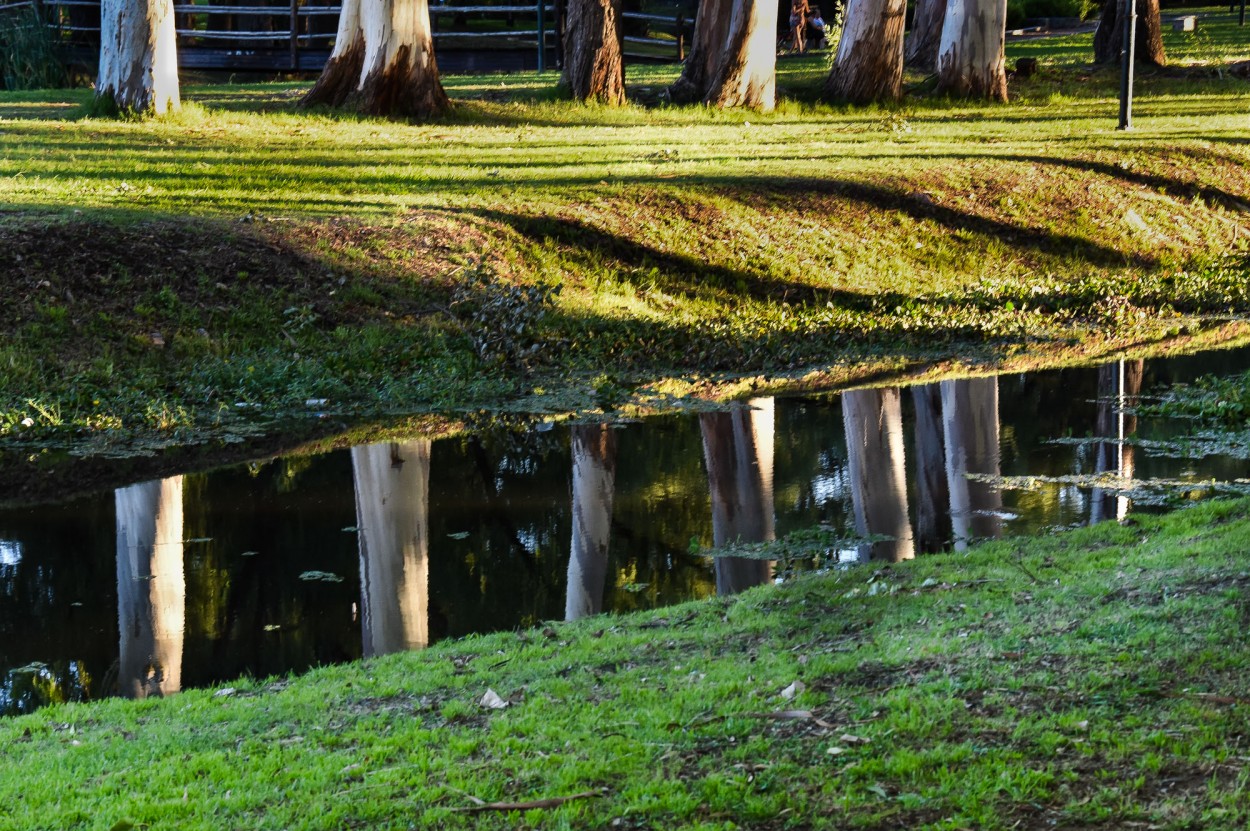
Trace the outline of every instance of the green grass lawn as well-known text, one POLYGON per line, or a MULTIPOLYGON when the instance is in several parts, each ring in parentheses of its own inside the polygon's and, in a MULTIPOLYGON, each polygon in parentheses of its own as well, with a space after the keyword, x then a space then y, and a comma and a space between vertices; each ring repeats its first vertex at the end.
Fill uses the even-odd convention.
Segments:
POLYGON ((85 119, 89 90, 0 94, 0 269, 9 299, 0 312, 0 442, 189 441, 267 429, 323 398, 344 419, 503 406, 557 413, 619 404, 631 395, 730 395, 735 377, 753 384, 840 384, 938 361, 1006 365, 1086 359, 1197 335, 1208 343, 1237 336, 1245 311, 1250 83, 1223 69, 1244 57, 1246 38, 1226 13, 1204 17, 1196 35, 1166 34, 1179 69, 1140 75, 1134 132, 1115 132, 1117 72, 1088 66, 1089 37, 1011 43, 1010 56, 1039 56, 1041 73, 1012 83, 1012 104, 996 106, 934 98, 919 77, 898 107, 844 108, 816 103, 827 54, 780 61, 781 106, 770 115, 664 105, 659 96, 674 67, 631 67, 629 85, 640 102, 614 111, 556 100, 555 73, 448 77, 455 110, 434 122, 409 124, 299 111, 302 83, 190 86, 184 113, 161 122, 85 119), (560 291, 521 291, 543 283, 560 291))

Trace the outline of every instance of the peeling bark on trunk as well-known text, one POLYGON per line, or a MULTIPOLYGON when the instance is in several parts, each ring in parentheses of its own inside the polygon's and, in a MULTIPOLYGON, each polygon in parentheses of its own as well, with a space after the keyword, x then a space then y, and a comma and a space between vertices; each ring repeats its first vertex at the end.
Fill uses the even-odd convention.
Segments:
POLYGON ((731 107, 745 107, 767 112, 773 110, 776 104, 776 49, 778 5, 772 0, 734 0, 724 49, 709 82, 704 102, 709 105, 724 108, 731 107))
POLYGON ((937 62, 938 90, 953 95, 1002 101, 1008 100, 1004 46, 1005 42, 1006 0, 949 0, 945 12, 937 62))
POLYGON ((825 94, 830 99, 855 103, 865 103, 884 100, 896 101, 902 96, 903 40, 907 0, 848 0, 844 29, 838 45, 835 61, 825 86, 825 94))
POLYGON ((927 384, 912 387, 913 404, 916 412, 915 441, 917 509, 916 542, 921 551, 929 553, 943 550, 951 539, 952 533, 949 511, 950 499, 945 467, 945 447, 943 438, 941 393, 939 384, 927 384))
POLYGON ((115 491, 117 579, 119 611, 120 651, 118 678, 119 693, 128 699, 161 696, 179 691, 185 634, 186 594, 183 555, 183 481, 182 476, 125 487, 115 491))
POLYGON ((614 498, 616 459, 616 439, 614 430, 608 425, 585 425, 572 427, 573 470, 572 501, 573 526, 566 596, 566 620, 574 620, 601 612, 607 571, 611 520, 614 498))
POLYGON ((99 71, 96 84, 96 100, 123 112, 163 114, 180 109, 175 23, 172 0, 101 0, 101 45, 99 71))
POLYGON ((697 13, 691 47, 684 64, 681 76, 669 89, 670 98, 677 103, 691 103, 702 100, 707 94, 709 82, 720 61, 728 35, 732 0, 701 0, 697 13))
POLYGON ((885 536, 891 538, 859 546, 860 559, 899 562, 916 556, 909 516, 901 408, 901 393, 896 389, 848 390, 842 396, 843 421, 848 453, 848 467, 857 534, 865 536, 885 536))
POLYGON ((423 648, 429 644, 428 489, 431 441, 414 440, 400 443, 382 443, 351 449, 356 504, 361 581, 363 655, 369 656, 423 648))
POLYGON ((620 22, 621 0, 569 0, 564 72, 561 81, 575 100, 592 101, 615 106, 625 102, 622 48, 620 22))
POLYGON ((303 106, 323 105, 346 108, 368 115, 400 117, 424 117, 444 111, 449 103, 440 81, 435 59, 427 0, 345 0, 341 10, 339 27, 334 50, 318 81, 302 100, 303 106))
MULTIPOLYGON (((773 493, 774 421, 774 403, 772 399, 756 399, 748 402, 748 406, 728 412, 705 414, 700 419, 712 507, 714 546, 719 547, 736 542, 760 542, 774 539, 773 493)), ((716 557, 714 566, 718 595, 730 595, 767 582, 771 576, 771 561, 739 557, 716 557)))
POLYGON ((998 488, 985 482, 968 478, 968 474, 1000 475, 1000 464, 997 380, 992 377, 941 382, 944 438, 955 551, 965 551, 973 539, 994 538, 1001 534, 1001 493, 998 488))
MULTIPOLYGON (((1135 55, 1136 63, 1164 67, 1167 62, 1163 43, 1159 0, 1137 0, 1137 13, 1135 55)), ((1124 27, 1127 21, 1127 0, 1107 0, 1094 36, 1094 60, 1099 63, 1120 63, 1124 40, 1124 27)))
POLYGON ((937 59, 946 7, 946 0, 917 0, 912 28, 905 41, 905 65, 930 73, 936 69, 937 59))

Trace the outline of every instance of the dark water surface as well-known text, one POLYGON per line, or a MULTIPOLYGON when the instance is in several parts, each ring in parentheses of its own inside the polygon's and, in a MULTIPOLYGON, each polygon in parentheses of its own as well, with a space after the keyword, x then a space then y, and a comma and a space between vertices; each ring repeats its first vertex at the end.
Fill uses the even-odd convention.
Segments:
POLYGON ((53 701, 161 694, 249 675, 264 676, 425 645, 439 639, 594 613, 647 608, 741 589, 775 577, 769 563, 691 553, 728 542, 768 539, 824 523, 871 540, 831 553, 831 560, 898 559, 966 544, 967 540, 1121 518, 1151 501, 1142 488, 1114 490, 1073 476, 1232 481, 1250 475, 1250 462, 1228 456, 1182 459, 1159 455, 1124 439, 1165 439, 1192 426, 1122 414, 1141 390, 1250 366, 1250 350, 1181 358, 814 396, 756 400, 728 412, 661 416, 619 426, 561 426, 432 441, 417 439, 171 477, 56 504, 0 510, 0 714, 24 712, 53 701), (1036 487, 1001 489, 984 479, 1042 476, 1036 487))

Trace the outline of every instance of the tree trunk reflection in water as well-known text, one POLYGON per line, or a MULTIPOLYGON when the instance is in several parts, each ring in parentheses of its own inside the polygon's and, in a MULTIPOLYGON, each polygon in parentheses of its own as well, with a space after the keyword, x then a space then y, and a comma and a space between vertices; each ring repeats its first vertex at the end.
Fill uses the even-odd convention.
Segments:
POLYGON ((572 504, 572 537, 567 579, 566 620, 574 620, 601 612, 608 563, 609 541, 615 486, 616 460, 616 439, 614 430, 607 424, 572 426, 571 431, 573 462, 572 504))
POLYGON ((183 478, 179 476, 115 490, 118 611, 120 638, 118 692, 129 699, 172 694, 180 690, 186 609, 186 588, 183 557, 183 478))
POLYGON ((941 391, 939 384, 926 384, 911 387, 916 416, 915 425, 916 491, 917 503, 916 543, 920 550, 927 553, 940 551, 951 541, 952 531, 949 511, 950 496, 945 467, 945 446, 943 437, 941 391))
POLYGON ((368 656, 425 647, 429 643, 428 624, 428 491, 431 441, 425 439, 352 448, 361 575, 363 655, 368 656))
MULTIPOLYGON (((772 398, 752 400, 728 412, 706 413, 699 417, 711 497, 714 546, 718 548, 730 543, 770 541, 774 538, 773 494, 774 420, 774 402, 772 398)), ((730 595, 770 581, 772 568, 771 561, 737 557, 716 557, 714 566, 718 595, 730 595)))
MULTIPOLYGON (((1111 474, 1122 480, 1130 480, 1134 477, 1135 461, 1134 448, 1124 440, 1136 432, 1137 416, 1124 412, 1138 403, 1144 372, 1144 360, 1122 361, 1098 368, 1098 400, 1095 435, 1110 440, 1098 442, 1096 446, 1095 469, 1096 474, 1111 474)), ((1091 496, 1091 524, 1114 518, 1121 521, 1128 515, 1129 497, 1096 487, 1091 496)))
POLYGON ((944 439, 952 524, 955 550, 964 552, 972 539, 998 537, 1001 533, 1001 492, 997 486, 967 478, 969 474, 999 476, 1000 470, 997 378, 975 378, 941 382, 944 439))
POLYGON ((857 534, 864 536, 886 536, 890 539, 859 545, 859 557, 862 562, 870 559, 896 562, 914 557, 915 553, 911 526, 909 522, 900 390, 867 389, 846 391, 842 396, 842 409, 848 456, 848 467, 857 534))

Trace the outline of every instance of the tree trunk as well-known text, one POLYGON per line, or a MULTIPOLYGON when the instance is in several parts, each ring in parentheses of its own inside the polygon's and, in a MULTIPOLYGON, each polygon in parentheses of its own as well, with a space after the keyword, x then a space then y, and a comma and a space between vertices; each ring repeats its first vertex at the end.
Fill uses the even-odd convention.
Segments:
POLYGON ((775 76, 778 5, 774 0, 734 0, 725 47, 709 81, 704 103, 718 107, 745 107, 767 112, 773 110, 776 104, 775 76))
POLYGON ((703 100, 707 93, 709 82, 719 63, 728 34, 732 0, 701 0, 697 13, 691 47, 683 66, 681 77, 669 88, 669 97, 677 103, 690 103, 703 100))
POLYGON ((363 655, 368 656, 422 648, 429 644, 428 490, 431 441, 414 440, 400 443, 381 443, 351 449, 356 506, 361 579, 363 655))
POLYGON ((183 477, 174 477, 115 490, 117 577, 120 643, 118 686, 120 695, 133 699, 165 695, 179 691, 184 642, 186 609, 186 589, 183 558, 183 477))
MULTIPOLYGON (((719 547, 738 542, 746 543, 767 541, 774 539, 773 494, 773 463, 774 403, 772 399, 755 399, 729 412, 702 414, 700 421, 711 498, 714 546, 719 547)), ((771 576, 771 561, 739 557, 716 557, 714 564, 718 595, 730 595, 767 582, 771 576)))
POLYGON ((938 90, 952 95, 1007 101, 1007 88, 1004 46, 1005 42, 1006 0, 949 0, 945 12, 937 62, 938 90))
POLYGON ((566 620, 574 620, 601 612, 607 571, 611 520, 614 497, 616 458, 616 441, 614 429, 607 425, 583 425, 572 427, 573 470, 572 501, 573 526, 566 596, 566 620))
MULTIPOLYGON (((1134 476, 1135 464, 1134 446, 1124 441, 1136 431, 1136 416, 1125 410, 1137 406, 1144 373, 1144 361, 1120 361, 1100 367, 1098 377, 1098 405, 1095 429, 1095 435, 1109 440, 1098 442, 1095 452, 1095 474, 1112 474, 1120 480, 1122 488, 1134 476)), ((1091 495, 1090 523, 1094 524, 1109 519, 1123 520, 1127 515, 1129 507, 1128 497, 1114 490, 1094 488, 1091 495)))
POLYGON ((615 106, 625 102, 622 48, 620 22, 621 0, 569 0, 565 64, 561 83, 568 88, 572 97, 577 100, 592 101, 615 106))
POLYGON ((903 39, 906 11, 906 0, 847 0, 845 26, 838 45, 835 61, 825 85, 826 97, 834 100, 862 103, 884 100, 895 101, 902 97, 903 39))
MULTIPOLYGON (((1160 67, 1167 65, 1163 42, 1159 0, 1137 0, 1138 17, 1135 34, 1135 62, 1160 67)), ((1106 0, 1099 23, 1094 35, 1094 49, 1095 63, 1120 63, 1124 40, 1124 27, 1127 22, 1127 0, 1106 0)))
POLYGON ((941 390, 939 383, 912 386, 913 403, 916 412, 915 431, 916 484, 917 504, 916 541, 921 551, 929 553, 943 550, 951 538, 952 531, 949 512, 950 497, 945 468, 945 453, 942 426, 941 390))
POLYGON ((96 100, 107 108, 125 113, 162 114, 180 109, 175 23, 172 0, 102 0, 101 17, 101 47, 96 100))
POLYGON ((318 81, 302 100, 303 106, 323 105, 346 108, 368 115, 403 117, 425 117, 445 110, 449 103, 440 81, 435 59, 427 0, 344 0, 334 50, 318 81))
POLYGON ((897 562, 916 556, 909 518, 901 409, 901 394, 897 389, 849 390, 842 395, 843 422, 848 452, 848 468, 857 533, 863 536, 885 536, 891 538, 861 545, 859 551, 861 561, 874 560, 897 562))
POLYGON ((946 7, 946 0, 917 0, 911 32, 905 39, 905 65, 930 73, 936 69, 937 59, 946 7))
POLYGON ((1001 491, 996 485, 968 478, 969 473, 996 477, 1000 472, 997 380, 992 377, 941 382, 945 452, 955 551, 966 551, 971 540, 998 537, 1001 533, 1001 491))

